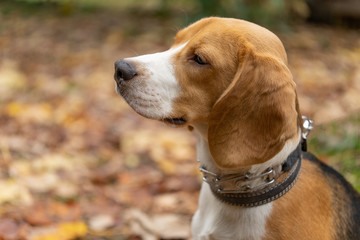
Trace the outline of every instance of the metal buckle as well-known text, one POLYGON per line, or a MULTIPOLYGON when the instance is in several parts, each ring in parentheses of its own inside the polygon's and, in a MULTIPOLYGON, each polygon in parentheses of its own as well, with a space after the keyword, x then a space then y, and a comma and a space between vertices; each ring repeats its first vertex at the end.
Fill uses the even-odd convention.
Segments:
POLYGON ((313 130, 314 127, 313 126, 314 121, 303 115, 302 117, 303 123, 303 127, 306 131, 305 130, 302 134, 303 139, 307 139, 307 137, 311 130, 313 130))
POLYGON ((273 168, 269 168, 263 173, 259 175, 252 176, 248 173, 244 175, 234 174, 227 175, 223 176, 219 176, 214 173, 209 171, 202 167, 200 167, 200 171, 204 173, 203 177, 203 181, 209 184, 215 188, 218 192, 223 193, 244 193, 265 187, 275 182, 275 172, 273 168), (247 182, 258 179, 266 176, 265 183, 255 186, 251 186, 245 182, 247 182), (238 189, 230 190, 224 190, 223 185, 231 181, 235 181, 234 186, 238 189), (211 175, 214 179, 209 180, 207 175, 211 175))

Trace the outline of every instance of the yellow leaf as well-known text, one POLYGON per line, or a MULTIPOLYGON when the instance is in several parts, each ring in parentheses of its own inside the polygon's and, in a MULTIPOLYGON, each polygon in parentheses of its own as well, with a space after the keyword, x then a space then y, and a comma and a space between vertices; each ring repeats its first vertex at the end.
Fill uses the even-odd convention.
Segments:
POLYGON ((177 166, 174 162, 167 160, 163 160, 157 163, 159 168, 165 173, 168 174, 174 174, 176 170, 177 166))
POLYGON ((68 234, 71 238, 69 239, 73 239, 73 238, 85 236, 87 233, 88 229, 86 224, 82 222, 71 222, 69 223, 64 223, 60 224, 58 228, 60 232, 68 234))
POLYGON ((12 102, 7 105, 6 110, 6 111, 9 115, 10 116, 15 118, 17 117, 22 119, 23 120, 28 120, 38 122, 44 122, 50 120, 50 119, 52 115, 52 108, 49 104, 45 103, 31 104, 27 104, 16 102, 12 102))
POLYGON ((23 112, 25 108, 25 106, 17 102, 12 102, 8 104, 6 109, 8 114, 12 117, 16 117, 17 116, 23 112))
POLYGON ((85 223, 81 222, 66 222, 68 223, 63 223, 59 224, 55 230, 53 232, 34 237, 32 240, 72 240, 78 238, 83 237, 87 234, 88 230, 87 226, 85 223))

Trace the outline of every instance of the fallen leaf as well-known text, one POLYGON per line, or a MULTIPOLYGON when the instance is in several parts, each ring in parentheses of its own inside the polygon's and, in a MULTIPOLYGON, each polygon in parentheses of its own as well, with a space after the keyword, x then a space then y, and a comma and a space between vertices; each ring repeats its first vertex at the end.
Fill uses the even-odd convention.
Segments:
POLYGON ((3 218, 1 219, 0 220, 0 239, 9 240, 15 240, 18 238, 19 228, 15 220, 8 218, 3 218))
POLYGON ((126 166, 130 168, 134 168, 138 166, 139 166, 140 162, 140 159, 138 155, 134 154, 127 154, 125 157, 124 161, 126 166))
POLYGON ((90 218, 89 221, 89 227, 94 231, 102 231, 107 229, 111 227, 115 224, 114 218, 111 216, 107 214, 99 214, 101 215, 96 215, 90 218))
POLYGON ((145 240, 168 239, 188 239, 190 236, 190 219, 187 218, 180 215, 170 214, 162 214, 149 216, 142 212, 136 209, 130 209, 125 214, 125 219, 133 231, 135 233, 141 236, 145 240))
POLYGON ((157 163, 159 168, 166 174, 171 175, 176 173, 177 169, 177 164, 167 159, 162 159, 164 160, 158 160, 158 162, 157 163))
POLYGON ((91 173, 90 177, 93 182, 99 184, 105 184, 113 182, 117 179, 119 173, 122 169, 122 162, 112 160, 97 168, 91 173))
POLYGON ((81 222, 68 222, 66 223, 61 223, 54 227, 49 228, 45 229, 42 231, 38 231, 37 233, 33 233, 33 238, 32 236, 31 240, 71 240, 83 237, 87 234, 88 230, 87 226, 85 223, 81 222))
POLYGON ((18 69, 17 62, 12 61, 8 60, 4 60, 6 61, 2 61, 2 66, 0 69, 0 98, 3 99, 10 97, 15 93, 25 89, 26 85, 26 78, 24 74, 18 69))
POLYGON ((58 227, 58 233, 63 236, 64 236, 64 239, 73 239, 85 236, 87 234, 88 230, 88 229, 87 225, 83 222, 70 222, 66 223, 61 223, 58 227))
POLYGON ((41 193, 44 193, 54 189, 57 185, 59 180, 58 176, 54 173, 50 172, 45 172, 45 173, 38 175, 34 175, 25 177, 24 179, 24 183, 27 187, 33 191, 41 193))
POLYGON ((54 192, 56 196, 62 199, 69 200, 74 199, 78 196, 79 192, 78 186, 72 182, 70 181, 59 181, 55 187, 54 192))
POLYGON ((0 180, 0 189, 2 189, 2 191, 0 191, 0 204, 9 202, 13 203, 17 203, 27 205, 31 204, 33 200, 32 196, 26 187, 20 183, 16 181, 9 179, 7 180, 0 180))
POLYGON ((46 154, 41 157, 34 160, 33 159, 32 166, 33 170, 37 172, 37 173, 41 173, 50 171, 54 172, 55 171, 61 170, 70 171, 74 169, 74 163, 75 159, 71 157, 63 155, 63 154, 52 153, 50 154, 46 154))
POLYGON ((34 206, 33 206, 25 212, 24 217, 26 221, 30 224, 34 226, 40 226, 47 225, 51 224, 53 220, 51 214, 42 205, 38 204, 34 206))
POLYGON ((41 103, 31 104, 16 102, 11 102, 7 105, 6 110, 10 117, 17 118, 22 122, 30 121, 37 122, 46 122, 50 120, 52 116, 52 107, 47 103, 41 103))
POLYGON ((199 196, 198 192, 188 193, 190 192, 177 192, 173 193, 166 193, 158 195, 155 196, 154 199, 153 203, 151 207, 152 212, 157 213, 174 213, 174 212, 183 214, 191 216, 194 214, 198 207, 197 201, 199 196))
POLYGON ((80 207, 76 204, 68 204, 57 202, 51 202, 39 201, 26 210, 24 215, 26 221, 32 225, 39 226, 48 225, 56 221, 78 221, 81 217, 81 211, 80 207))

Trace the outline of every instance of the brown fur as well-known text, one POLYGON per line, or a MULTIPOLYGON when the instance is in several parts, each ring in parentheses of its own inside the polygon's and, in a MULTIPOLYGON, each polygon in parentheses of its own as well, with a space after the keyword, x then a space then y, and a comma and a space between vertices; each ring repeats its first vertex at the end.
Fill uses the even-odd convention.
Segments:
POLYGON ((215 161, 219 167, 229 169, 234 169, 265 162, 277 154, 283 147, 286 141, 295 136, 298 132, 295 93, 291 75, 285 64, 281 63, 269 56, 260 56, 252 53, 250 48, 250 53, 246 60, 242 65, 235 77, 234 82, 218 101, 213 108, 210 116, 209 125, 209 140, 210 150, 215 161))
POLYGON ((299 179, 293 188, 286 194, 273 203, 273 210, 267 222, 267 234, 264 240, 286 240, 290 239, 315 240, 326 240, 335 239, 334 209, 330 201, 334 196, 326 178, 322 175, 317 167, 312 163, 308 161, 304 161, 299 179))

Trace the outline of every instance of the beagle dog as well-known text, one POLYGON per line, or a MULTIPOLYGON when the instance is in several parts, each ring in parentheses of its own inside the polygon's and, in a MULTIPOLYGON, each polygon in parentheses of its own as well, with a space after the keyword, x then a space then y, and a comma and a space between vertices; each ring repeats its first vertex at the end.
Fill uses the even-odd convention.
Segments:
POLYGON ((196 129, 199 135, 197 147, 197 156, 204 181, 200 192, 199 207, 192 220, 192 229, 193 239, 200 240, 266 240, 308 240, 360 239, 360 196, 342 176, 312 155, 301 150, 302 135, 304 131, 294 82, 287 64, 287 56, 281 41, 271 31, 250 22, 235 19, 211 17, 203 19, 179 31, 171 48, 164 52, 123 59, 115 62, 115 72, 116 90, 135 111, 146 118, 159 120, 174 126, 186 126, 196 129))

